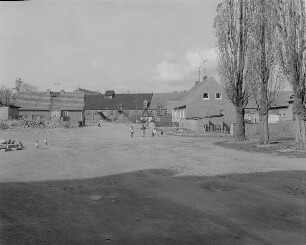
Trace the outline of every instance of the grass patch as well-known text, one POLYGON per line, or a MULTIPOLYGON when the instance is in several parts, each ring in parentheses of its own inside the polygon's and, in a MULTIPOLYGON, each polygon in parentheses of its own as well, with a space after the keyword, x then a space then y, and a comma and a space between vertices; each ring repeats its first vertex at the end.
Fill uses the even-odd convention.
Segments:
POLYGON ((281 156, 285 156, 291 158, 306 158, 306 151, 304 150, 300 150, 295 148, 294 140, 291 138, 280 138, 273 141, 268 145, 260 145, 258 140, 254 141, 235 142, 234 140, 229 141, 215 142, 214 144, 225 148, 238 150, 248 152, 252 152, 268 154, 276 155, 281 156))

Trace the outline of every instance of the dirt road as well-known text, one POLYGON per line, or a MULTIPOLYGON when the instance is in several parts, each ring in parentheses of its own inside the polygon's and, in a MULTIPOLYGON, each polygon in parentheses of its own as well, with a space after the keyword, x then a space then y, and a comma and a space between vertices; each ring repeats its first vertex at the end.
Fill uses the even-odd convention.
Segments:
POLYGON ((87 127, 48 135, 4 131, 0 137, 8 137, 22 140, 27 149, 21 151, 0 153, 0 183, 1 244, 170 244, 302 244, 306 243, 305 232, 306 199, 305 190, 306 163, 305 159, 295 159, 252 153, 240 152, 215 146, 211 143, 220 139, 163 135, 141 137, 141 131, 136 129, 135 137, 131 139, 127 125, 108 125, 101 127, 87 127), (45 135, 48 139, 48 146, 36 150, 35 145, 37 138, 42 145, 45 135))

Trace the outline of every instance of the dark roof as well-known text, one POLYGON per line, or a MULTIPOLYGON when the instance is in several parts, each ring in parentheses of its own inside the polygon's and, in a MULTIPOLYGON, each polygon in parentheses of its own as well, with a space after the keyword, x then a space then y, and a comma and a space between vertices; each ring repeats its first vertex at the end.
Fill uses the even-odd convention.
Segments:
POLYGON ((186 107, 186 105, 182 105, 184 106, 180 106, 173 108, 174 110, 181 109, 187 108, 186 107))
POLYGON ((85 95, 85 110, 116 110, 118 109, 118 105, 122 104, 123 109, 128 110, 143 110, 143 103, 146 99, 149 103, 151 103, 152 97, 152 93, 145 93, 143 94, 115 94, 113 98, 111 99, 105 98, 104 95, 85 95))
POLYGON ((46 92, 19 92, 16 94, 15 105, 21 107, 20 110, 83 110, 84 106, 84 93, 76 92, 60 92, 56 93, 46 92))
POLYGON ((0 107, 7 107, 20 108, 20 107, 15 105, 9 104, 4 104, 0 103, 0 107))
MULTIPOLYGON (((271 108, 279 108, 288 107, 288 103, 290 100, 292 94, 293 96, 293 91, 280 91, 278 95, 275 100, 275 101, 271 106, 271 108)), ((248 105, 247 104, 246 109, 256 109, 257 107, 256 103, 254 99, 250 99, 252 100, 249 100, 248 105)))

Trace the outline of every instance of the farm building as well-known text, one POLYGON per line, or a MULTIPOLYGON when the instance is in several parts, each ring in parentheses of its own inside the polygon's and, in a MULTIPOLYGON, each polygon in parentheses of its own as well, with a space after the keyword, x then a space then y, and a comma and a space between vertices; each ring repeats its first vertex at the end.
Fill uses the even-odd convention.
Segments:
POLYGON ((15 120, 19 118, 19 107, 17 106, 12 105, 8 105, 0 104, 0 120, 6 121, 9 120, 15 120))
POLYGON ((85 119, 86 123, 95 123, 100 120, 113 121, 130 121, 134 122, 139 119, 147 119, 149 120, 153 118, 153 110, 150 109, 150 105, 152 100, 152 93, 130 94, 117 94, 112 90, 107 90, 104 94, 94 95, 85 95, 85 119))
POLYGON ((63 90, 60 92, 54 92, 50 91, 44 92, 17 92, 15 100, 15 105, 20 107, 19 112, 20 117, 29 119, 34 120, 39 120, 48 121, 52 120, 57 121, 84 122, 84 93, 80 92, 64 92, 63 90))
POLYGON ((149 109, 153 111, 154 118, 154 122, 155 120, 157 126, 172 126, 172 119, 171 115, 172 111, 172 107, 169 111, 169 105, 177 104, 179 100, 183 97, 184 93, 185 92, 175 92, 171 93, 153 93, 152 101, 149 109))
MULTIPOLYGON (((275 99, 275 101, 271 106, 269 113, 268 122, 271 123, 276 123, 282 121, 292 121, 292 109, 293 101, 292 97, 293 95, 293 91, 281 91, 275 99)), ((255 101, 251 99, 245 109, 245 120, 250 123, 258 123, 260 122, 259 118, 258 107, 255 101)))
POLYGON ((154 116, 171 115, 172 111, 172 108, 170 111, 168 108, 168 104, 171 103, 176 103, 184 96, 184 92, 174 92, 172 93, 153 93, 152 100, 150 107, 151 110, 154 110, 154 116))
POLYGON ((219 127, 222 131, 224 128, 229 129, 230 123, 235 122, 235 109, 234 107, 227 97, 222 85, 216 81, 212 76, 208 78, 204 77, 202 82, 196 82, 194 86, 183 97, 178 103, 176 103, 177 106, 173 108, 172 117, 172 121, 177 123, 181 127, 196 131, 201 128, 204 128, 205 125, 211 125, 219 127))

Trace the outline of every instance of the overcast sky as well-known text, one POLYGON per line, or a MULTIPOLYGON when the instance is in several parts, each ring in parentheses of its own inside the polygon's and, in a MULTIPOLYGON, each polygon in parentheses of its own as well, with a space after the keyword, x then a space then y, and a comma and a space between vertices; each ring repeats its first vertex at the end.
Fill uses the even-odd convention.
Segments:
POLYGON ((38 86, 39 90, 55 89, 54 83, 60 83, 60 89, 72 90, 79 87, 94 90, 104 91, 110 89, 120 92, 129 90, 133 92, 167 92, 189 89, 198 78, 198 68, 206 58, 206 75, 217 76, 216 68, 217 60, 215 52, 216 39, 214 34, 213 25, 218 0, 88 0, 56 0, 33 0, 24 2, 0 2, 0 83, 13 88, 16 77, 21 77, 24 82, 28 82, 38 86))

